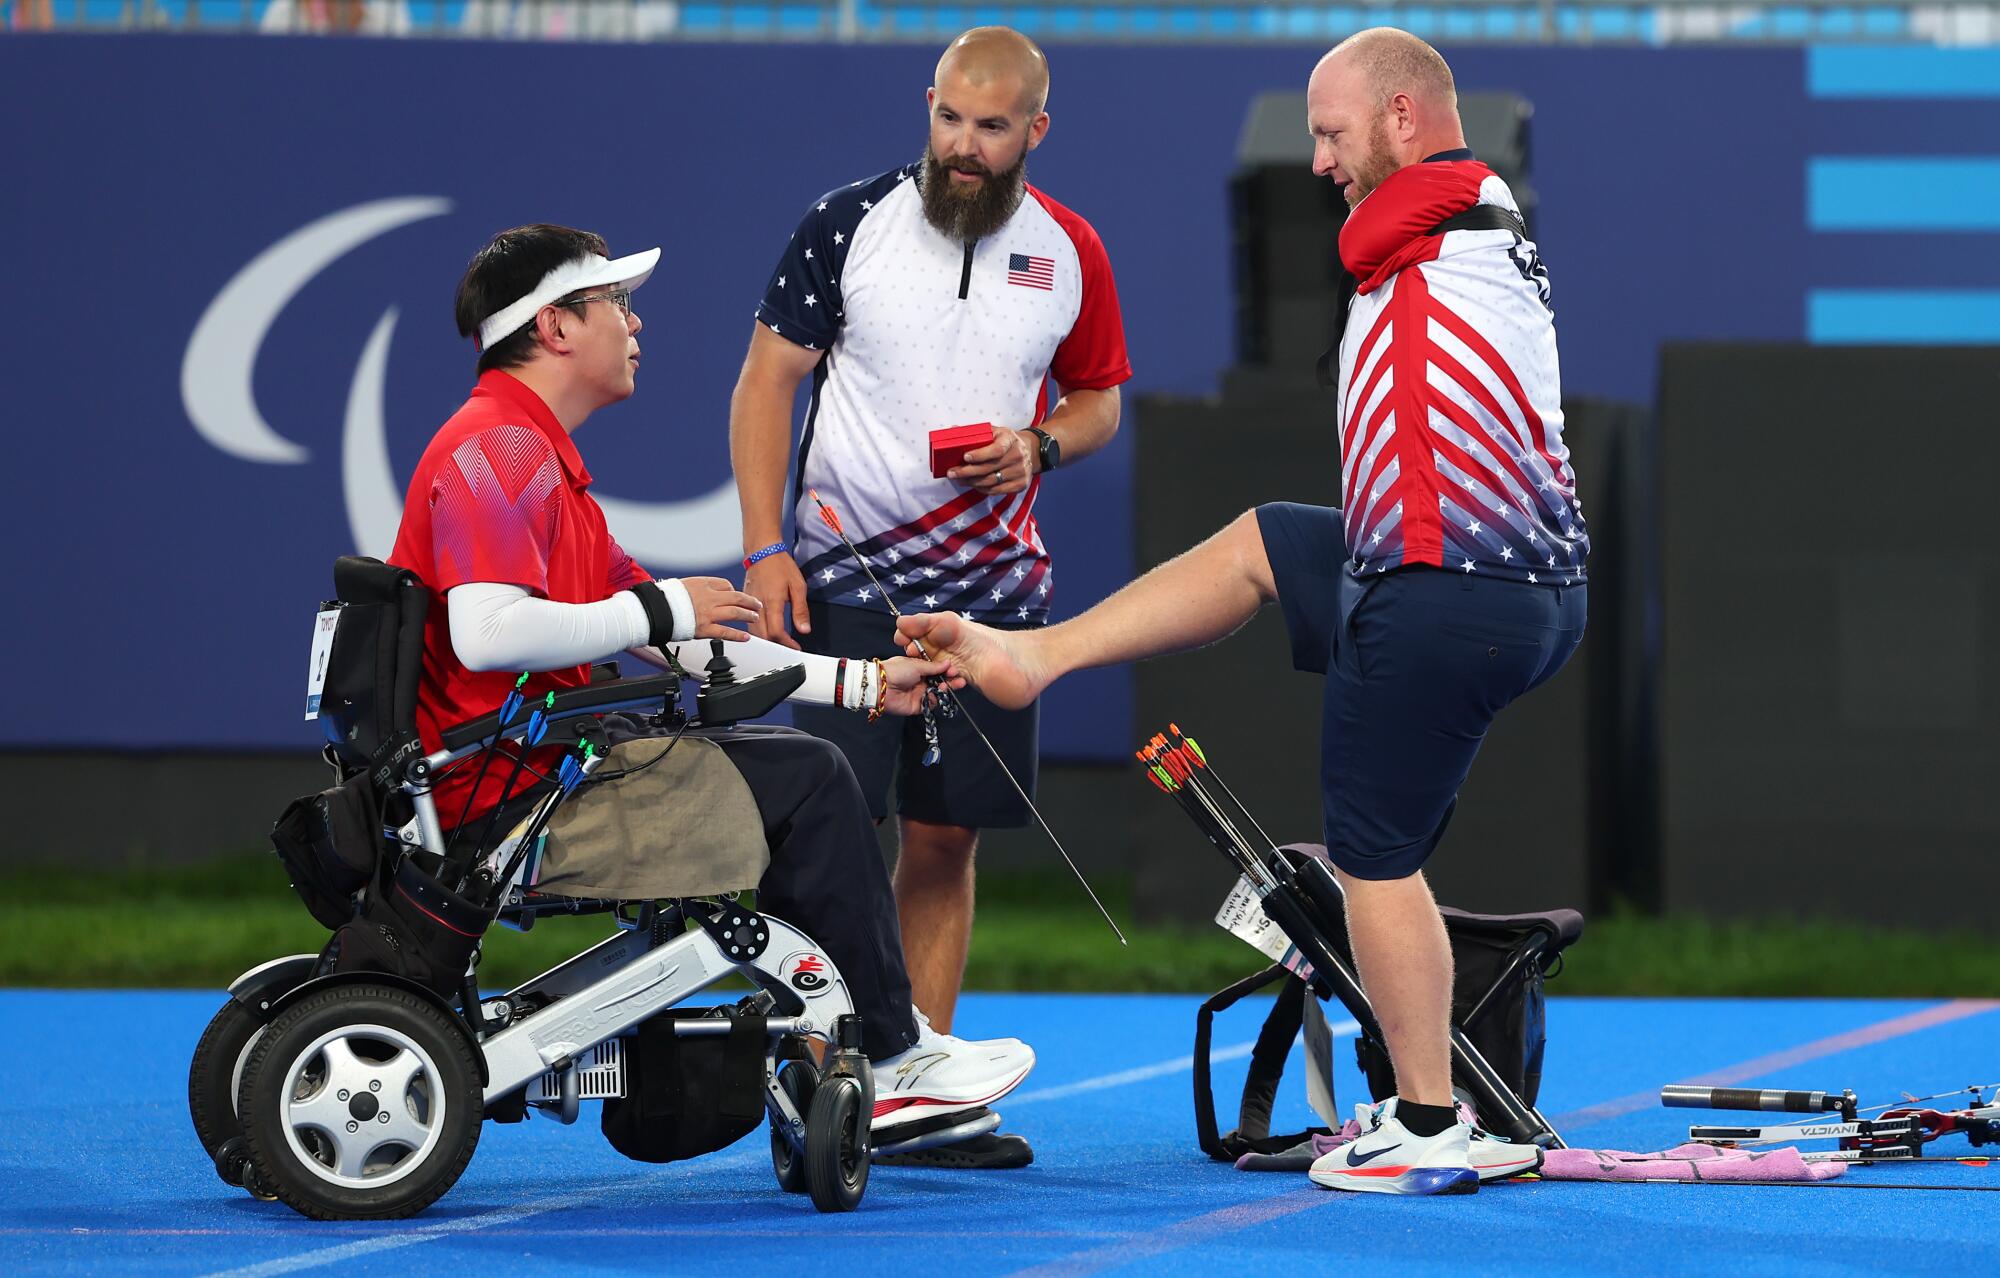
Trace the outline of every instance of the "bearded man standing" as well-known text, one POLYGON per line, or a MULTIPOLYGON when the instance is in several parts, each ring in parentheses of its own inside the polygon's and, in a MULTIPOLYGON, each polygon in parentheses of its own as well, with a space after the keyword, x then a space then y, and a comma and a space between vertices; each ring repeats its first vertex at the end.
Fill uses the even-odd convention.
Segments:
MULTIPOLYGON (((980 27, 952 41, 927 92, 929 138, 920 160, 828 192, 805 214, 770 279, 731 405, 731 451, 743 519, 746 591, 763 602, 752 633, 809 651, 854 656, 895 655, 894 619, 875 582, 902 611, 956 610, 999 628, 1038 628, 1050 609, 1053 567, 1032 510, 1043 474, 1101 449, 1118 429, 1121 385, 1130 375, 1115 284, 1103 246, 1088 222, 1025 182, 1026 157, 1049 132, 1047 60, 1034 42, 1006 27, 980 27), (993 434, 940 477, 932 473, 929 436, 942 428, 991 425, 993 434), (814 387, 798 448, 793 537, 784 534, 793 396, 808 373, 814 387), (805 495, 812 488, 827 498, 873 571, 872 582, 805 495), (1050 377, 1061 390, 1051 409, 1050 377)), ((973 860, 979 829, 1026 826, 1030 812, 962 716, 935 721, 935 752, 920 721, 848 722, 801 707, 794 722, 844 750, 880 822, 892 779, 897 780, 900 847, 894 885, 916 1003, 941 1032, 952 1026, 974 912, 973 860)), ((1032 794, 1039 721, 1035 703, 1003 710, 966 693, 967 709, 1032 794)), ((969 1166, 1019 1166, 1032 1156, 1021 1138, 990 1135, 914 1158, 969 1166)))

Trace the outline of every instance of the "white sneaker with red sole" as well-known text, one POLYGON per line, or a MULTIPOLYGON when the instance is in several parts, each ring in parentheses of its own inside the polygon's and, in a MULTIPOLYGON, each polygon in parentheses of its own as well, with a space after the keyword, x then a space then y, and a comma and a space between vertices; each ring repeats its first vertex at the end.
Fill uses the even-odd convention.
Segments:
POLYGON ((875 1102, 871 1130, 879 1140, 886 1130, 988 1105, 1015 1089, 1027 1076, 1037 1060, 1033 1049, 1019 1039, 966 1040, 935 1031, 921 1012, 917 1012, 918 1042, 898 1055, 873 1063, 875 1102))

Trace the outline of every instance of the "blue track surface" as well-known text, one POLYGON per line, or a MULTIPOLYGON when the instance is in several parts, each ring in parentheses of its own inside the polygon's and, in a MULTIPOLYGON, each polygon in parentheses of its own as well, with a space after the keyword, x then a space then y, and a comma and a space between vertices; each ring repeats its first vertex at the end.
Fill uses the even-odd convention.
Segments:
MULTIPOLYGON (((998 995, 968 997, 958 1028, 969 1036, 1015 1033, 1037 1043, 1041 1066, 1003 1109, 1008 1127, 1034 1140, 1035 1166, 1008 1174, 876 1169, 860 1212, 829 1218, 774 1188, 763 1133, 703 1160, 657 1168, 623 1161, 600 1137, 592 1104, 579 1124, 489 1125, 465 1178, 424 1216, 388 1225, 317 1224, 221 1185, 199 1152, 185 1113, 185 1068, 197 1035, 219 1002, 218 994, 0 991, 9 1050, 0 1066, 0 1240, 11 1272, 504 1274, 561 1272, 790 1273, 1047 1274, 1328 1272, 1360 1263, 1372 1274, 1483 1272, 1756 1273, 1994 1272, 1993 1198, 1956 1193, 1727 1186, 1507 1184, 1465 1199, 1415 1200, 1324 1193, 1295 1177, 1238 1173, 1194 1151, 1186 1060, 1196 1000, 1182 997, 998 995)), ((2000 1074, 2000 1003, 1570 1000, 1554 1001, 1542 1107, 1573 1144, 1647 1151, 1675 1144, 1702 1112, 1660 1110, 1656 1088, 1673 1080, 1856 1089, 1864 1098, 1891 1099, 1899 1089, 1943 1090, 2000 1074)), ((1847 1182, 2000 1187, 2000 1167, 1928 1166, 1850 1168, 1847 1182)), ((1217 1025, 1218 1052, 1253 1038, 1262 1010, 1245 1004, 1217 1025)), ((1229 1110, 1244 1067, 1240 1054, 1218 1069, 1217 1088, 1229 1110)), ((1292 1085, 1279 1122, 1305 1124, 1302 1088, 1292 1085)), ((1344 1050, 1342 1103, 1366 1098, 1344 1050)))

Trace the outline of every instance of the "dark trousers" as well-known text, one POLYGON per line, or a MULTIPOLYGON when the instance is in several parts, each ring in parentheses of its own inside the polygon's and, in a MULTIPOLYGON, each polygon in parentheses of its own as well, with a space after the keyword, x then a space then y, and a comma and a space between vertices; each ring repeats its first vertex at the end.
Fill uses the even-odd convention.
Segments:
POLYGON ((758 889, 758 909, 798 926, 817 942, 839 971, 865 1024, 867 1055, 874 1061, 899 1053, 916 1042, 917 1031, 892 890, 866 801, 846 760, 836 746, 792 729, 763 725, 696 731, 719 746, 746 782, 761 815, 772 858, 758 889))

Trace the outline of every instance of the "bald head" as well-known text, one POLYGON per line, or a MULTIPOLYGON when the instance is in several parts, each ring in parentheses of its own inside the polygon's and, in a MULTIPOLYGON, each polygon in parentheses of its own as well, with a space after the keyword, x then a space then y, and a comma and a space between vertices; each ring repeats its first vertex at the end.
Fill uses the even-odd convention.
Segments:
POLYGON ((1443 58, 1423 40, 1395 28, 1380 27, 1357 32, 1325 55, 1313 70, 1307 90, 1308 126, 1314 138, 1314 171, 1339 183, 1350 206, 1363 198, 1392 173, 1436 153, 1464 147, 1453 76, 1443 58))
POLYGON ((960 77, 977 90, 991 85, 1018 84, 1020 107, 1024 115, 1035 117, 1045 109, 1050 83, 1046 57, 1036 44, 1021 33, 1005 26, 989 26, 970 29, 952 41, 940 58, 934 74, 934 85, 942 87, 950 76, 960 77))
POLYGON ((1391 27, 1376 27, 1356 33, 1327 53, 1314 72, 1315 79, 1325 69, 1343 79, 1355 79, 1376 101, 1384 103, 1397 94, 1405 94, 1426 108, 1456 117, 1457 103, 1454 79, 1447 63, 1431 45, 1410 33, 1391 27))

